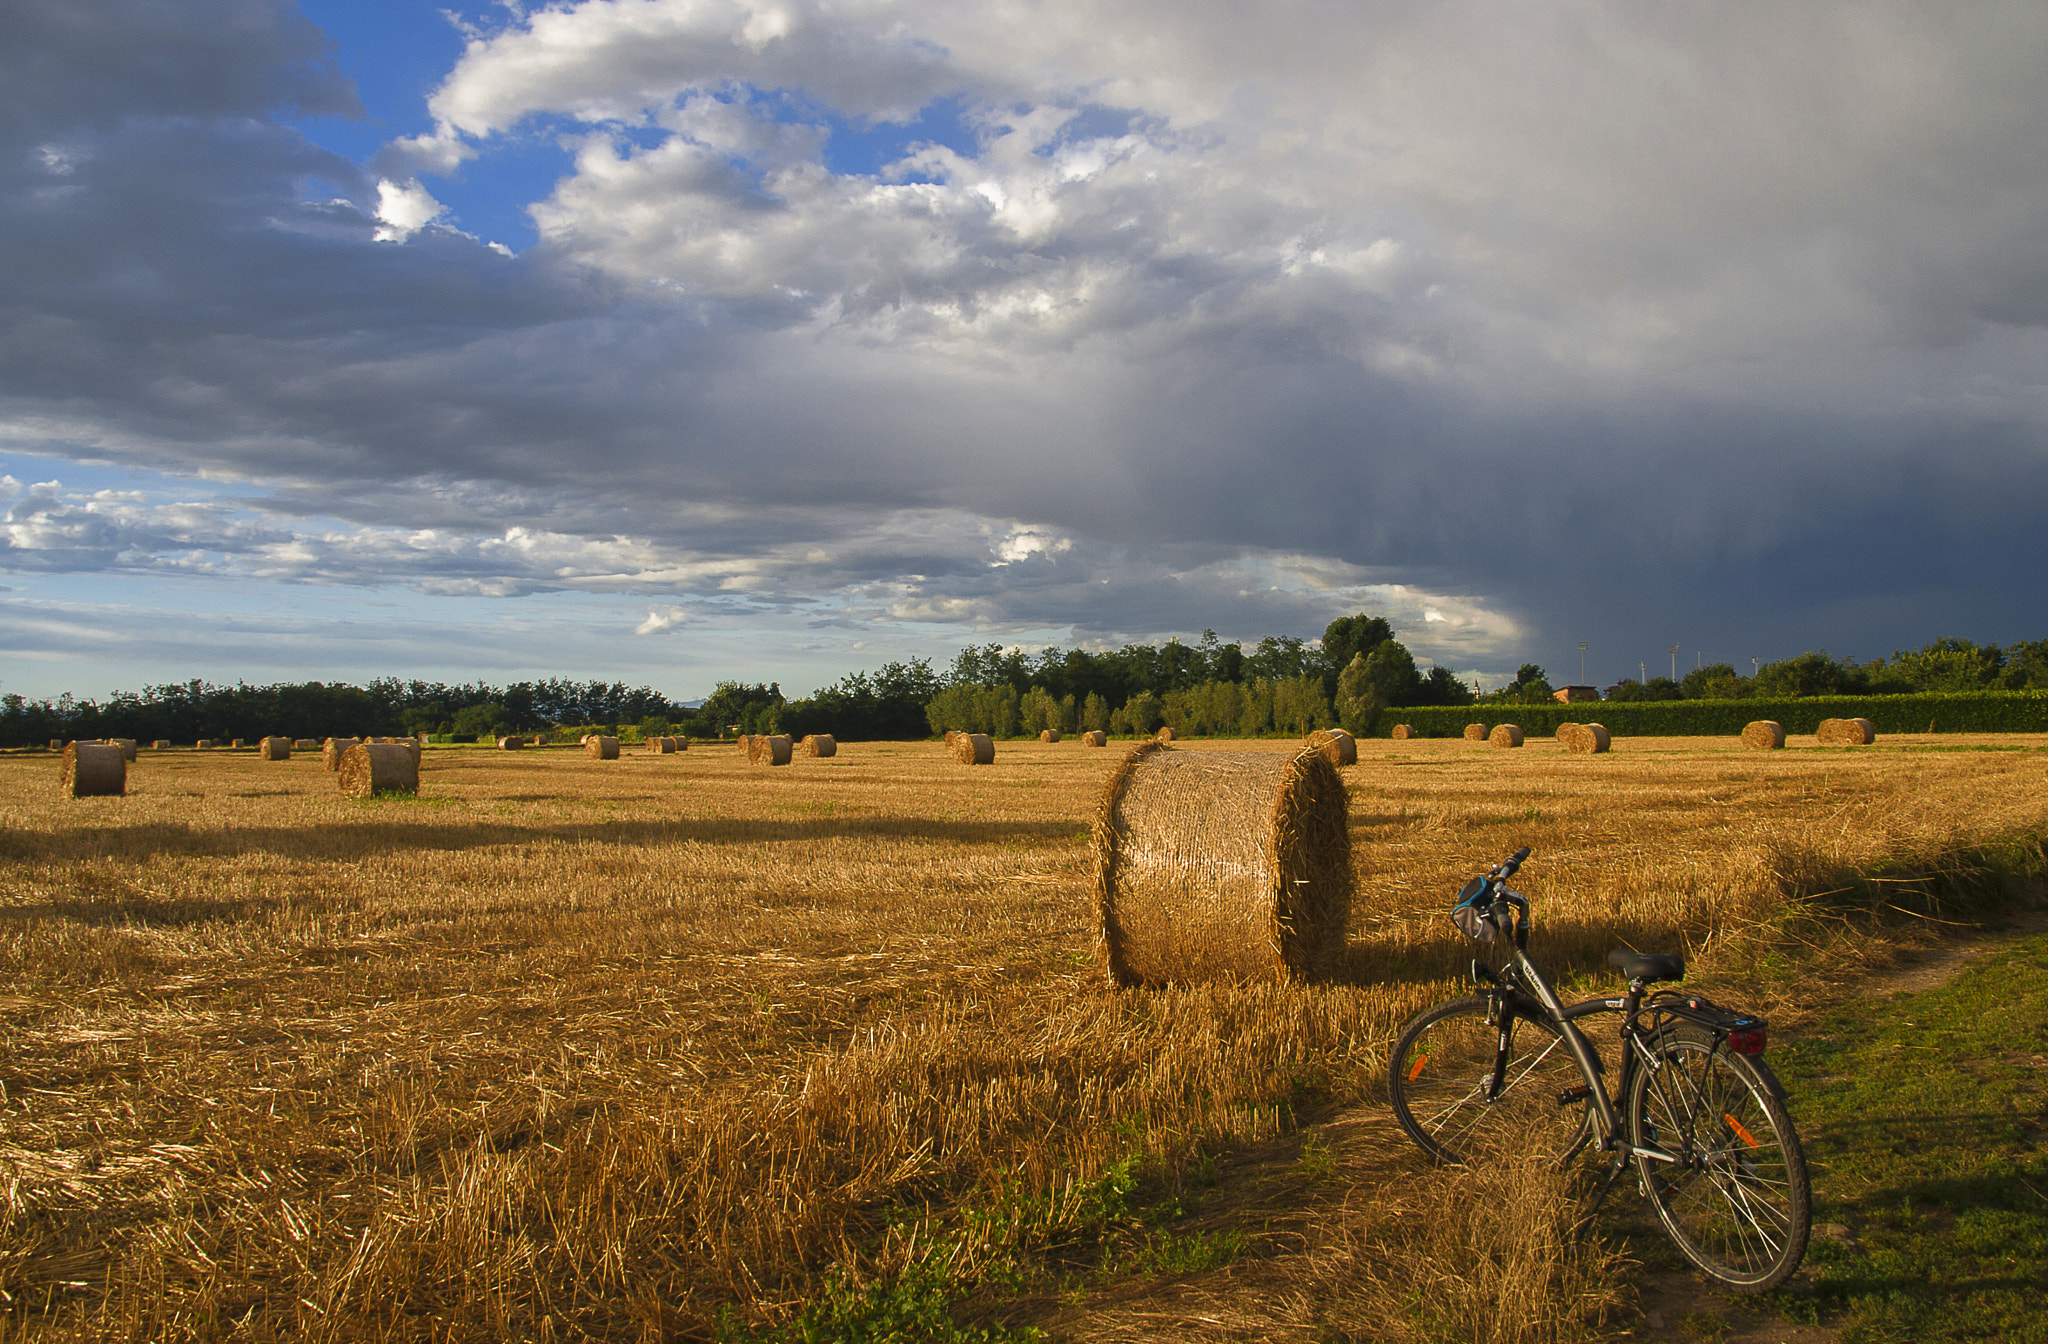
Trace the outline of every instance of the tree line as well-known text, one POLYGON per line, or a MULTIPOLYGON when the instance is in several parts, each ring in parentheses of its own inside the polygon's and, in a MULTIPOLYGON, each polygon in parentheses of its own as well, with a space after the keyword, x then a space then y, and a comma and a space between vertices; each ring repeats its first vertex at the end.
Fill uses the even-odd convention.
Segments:
MULTIPOLYGON (((854 673, 801 699, 787 700, 776 683, 721 682, 698 707, 684 706, 645 686, 553 679, 498 686, 384 678, 369 682, 215 686, 198 680, 115 693, 106 700, 0 698, 0 746, 110 737, 176 741, 291 736, 434 734, 476 739, 574 726, 713 737, 739 732, 831 733, 845 740, 903 740, 957 728, 1003 736, 1099 729, 1118 734, 1148 734, 1165 725, 1184 735, 1297 735, 1332 725, 1367 734, 1382 712, 1412 706, 1550 702, 1554 690, 1542 666, 1525 663, 1510 683, 1483 695, 1439 666, 1423 672, 1384 618, 1360 613, 1330 623, 1319 642, 1271 635, 1248 647, 1205 632, 1196 643, 1135 644, 1108 651, 1049 648, 1035 654, 993 643, 962 649, 944 672, 920 658, 854 673)), ((1922 648, 1859 664, 1816 651, 1755 667, 1746 678, 1727 662, 1707 665, 1674 679, 1625 680, 1605 689, 1607 699, 1624 701, 2048 689, 2048 639, 2001 646, 1945 637, 1922 648)))

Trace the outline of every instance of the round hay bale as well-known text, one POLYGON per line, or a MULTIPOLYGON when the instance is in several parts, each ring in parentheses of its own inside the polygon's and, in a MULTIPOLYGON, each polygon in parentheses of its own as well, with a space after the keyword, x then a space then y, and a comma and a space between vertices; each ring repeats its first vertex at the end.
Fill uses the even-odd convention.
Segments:
POLYGON ((1084 745, 1090 747, 1102 747, 1106 745, 1107 735, 1103 730, 1088 730, 1081 735, 1081 739, 1084 745))
POLYGON ((793 758, 793 745, 790 738, 782 733, 757 737, 755 743, 755 753, 752 758, 754 764, 769 766, 788 766, 793 758))
POLYGON ((672 754, 674 750, 674 739, 664 736, 645 738, 643 744, 643 751, 648 754, 672 754))
POLYGON ((741 734, 736 740, 740 752, 751 760, 754 755, 754 745, 755 739, 754 735, 741 734))
POLYGON ((830 758, 836 756, 837 746, 835 738, 829 734, 808 734, 802 740, 800 746, 800 754, 807 757, 818 758, 830 758))
POLYGON ((1157 741, 1170 743, 1175 740, 1176 735, 1174 730, 1169 726, 1162 726, 1155 735, 1157 741))
POLYGON ((1845 746, 1866 745, 1875 740, 1874 729, 1869 720, 1860 718, 1848 719, 1828 719, 1819 724, 1816 737, 1821 745, 1845 746))
POLYGON ((307 751, 320 750, 322 743, 317 739, 297 739, 293 741, 292 746, 295 751, 307 751))
POLYGON ((1472 723, 1465 726, 1463 730, 1463 738, 1468 741, 1483 741, 1488 739, 1488 732, 1485 725, 1477 723, 1472 723))
POLYGON ((1569 752, 1576 754, 1598 754, 1610 752, 1611 736, 1602 724, 1567 724, 1560 727, 1558 737, 1569 752))
POLYGON ((169 740, 154 740, 151 745, 152 750, 168 750, 170 746, 169 740))
POLYGON ((994 763, 995 749, 993 740, 989 735, 977 733, 957 733, 952 741, 952 754, 957 763, 969 765, 985 765, 994 763))
POLYGON ((215 740, 211 739, 200 739, 195 741, 195 747, 201 749, 212 749, 216 744, 215 740))
POLYGON ((523 750, 527 745, 525 738, 516 736, 505 736, 497 739, 497 747, 501 750, 523 750))
POLYGON ((957 730, 948 730, 944 733, 943 740, 948 747, 952 745, 956 738, 962 734, 957 730))
POLYGON ((260 759, 268 761, 288 761, 292 753, 292 740, 285 737, 267 736, 259 740, 258 753, 260 759))
POLYGON ((685 736, 678 736, 673 739, 676 751, 681 752, 687 752, 689 745, 689 739, 685 736))
POLYGON ((124 795, 127 760, 120 747, 109 743, 74 742, 63 748, 60 782, 61 794, 71 798, 124 795))
POLYGON ((356 742, 341 754, 338 772, 341 792, 348 797, 369 797, 386 793, 417 794, 419 782, 419 761, 413 750, 401 744, 356 742))
POLYGON ((137 744, 135 739, 118 738, 104 739, 104 743, 120 749, 126 762, 133 763, 137 758, 137 744))
POLYGON ((1043 729, 1039 735, 1039 740, 1044 743, 1057 743, 1061 741, 1061 732, 1056 729, 1043 729))
POLYGON ((64 744, 61 739, 50 739, 48 742, 48 748, 52 751, 62 751, 64 744))
POLYGON ((1182 752, 1153 741, 1133 748, 1110 776, 1093 827, 1099 946, 1109 978, 1117 985, 1181 983, 1233 979, 1321 980, 1335 971, 1344 946, 1352 888, 1345 787, 1326 754, 1306 749, 1291 757, 1245 752, 1182 752))
POLYGON ((245 749, 245 740, 237 738, 230 741, 230 749, 237 750, 245 749))
POLYGON ((603 735, 593 735, 584 742, 585 753, 594 759, 607 760, 617 760, 619 755, 619 743, 617 738, 603 735))
POLYGON ((1324 754, 1333 766, 1342 767, 1355 765, 1357 761, 1357 744, 1355 738, 1347 731, 1340 729, 1326 729, 1311 734, 1305 739, 1304 748, 1324 754))
POLYGON ((1487 736, 1488 743, 1497 748, 1518 748, 1524 745, 1524 733, 1518 725, 1510 724, 1500 724, 1494 726, 1487 736))
POLYGON ((1411 725, 1405 724, 1396 724, 1391 730, 1390 737, 1395 740, 1409 740, 1416 736, 1415 731, 1411 725))
POLYGON ((1786 742, 1786 732, 1782 725, 1775 721, 1753 721, 1745 726, 1740 737, 1745 748, 1753 750, 1767 750, 1784 749, 1786 742))
POLYGON ((339 772, 341 758, 348 748, 359 744, 359 738, 330 738, 323 744, 322 757, 325 768, 331 772, 339 772))

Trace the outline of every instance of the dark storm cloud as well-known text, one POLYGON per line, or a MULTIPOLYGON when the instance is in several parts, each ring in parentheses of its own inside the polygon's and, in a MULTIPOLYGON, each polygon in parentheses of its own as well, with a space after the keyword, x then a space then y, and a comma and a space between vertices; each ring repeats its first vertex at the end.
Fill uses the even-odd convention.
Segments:
POLYGON ((489 154, 501 133, 544 125, 576 149, 575 166, 535 208, 542 245, 512 259, 431 216, 431 184, 379 182, 278 118, 355 110, 319 33, 285 5, 16 5, 0 26, 0 447, 224 476, 262 489, 231 507, 20 498, 6 565, 42 573, 202 562, 239 576, 495 596, 569 589, 671 596, 677 608, 1108 638, 1199 630, 1313 633, 1342 609, 1386 608, 1425 654, 1498 667, 1588 638, 1602 649, 1834 643, 1867 654, 1949 630, 2002 639, 2048 633, 2038 516, 2048 500, 2047 22, 2034 7, 1819 7, 1730 23, 1592 2, 1506 19, 1484 6, 1362 6, 1317 16, 1058 4, 1039 13, 587 4, 541 13, 475 42, 432 103, 441 131, 387 154, 382 172, 489 154), (902 163, 873 176, 829 172, 809 99, 845 117, 905 117, 935 93, 959 95, 975 148, 907 145, 902 163))

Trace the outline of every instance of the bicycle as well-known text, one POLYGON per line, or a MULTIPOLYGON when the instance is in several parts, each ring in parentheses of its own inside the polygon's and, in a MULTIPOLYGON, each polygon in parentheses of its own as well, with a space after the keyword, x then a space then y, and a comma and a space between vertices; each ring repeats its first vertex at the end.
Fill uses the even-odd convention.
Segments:
POLYGON ((1389 1068, 1389 1096, 1401 1127, 1432 1159, 1458 1166, 1503 1144, 1535 1142, 1581 1186, 1583 1229, 1630 1164, 1665 1231, 1693 1266, 1736 1291, 1763 1292, 1783 1285, 1803 1259, 1810 1231, 1810 1189, 1803 1153, 1778 1080, 1761 1057, 1768 1041, 1767 1023, 1675 989, 1650 991, 1650 985, 1684 978, 1683 958, 1616 950, 1608 959, 1627 979, 1626 993, 1565 1005, 1528 954, 1529 900, 1505 885, 1531 853, 1526 846, 1459 891, 1452 918, 1476 943, 1505 945, 1506 964, 1498 973, 1477 957, 1470 966, 1479 993, 1437 1005, 1412 1018, 1397 1038, 1389 1068), (1618 1017, 1616 1082, 1611 1095, 1605 1084, 1608 1067, 1586 1032, 1595 1018, 1618 1017))

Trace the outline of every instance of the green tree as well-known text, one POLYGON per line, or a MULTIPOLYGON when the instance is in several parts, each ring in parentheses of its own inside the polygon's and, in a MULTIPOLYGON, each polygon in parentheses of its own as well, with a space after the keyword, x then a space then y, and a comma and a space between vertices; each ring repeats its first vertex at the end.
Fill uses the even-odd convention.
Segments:
POLYGON ((1100 694, 1092 691, 1087 694, 1081 712, 1081 730, 1086 731, 1107 731, 1110 726, 1110 709, 1100 694))
POLYGON ((1322 638, 1323 659, 1330 675, 1339 678, 1357 655, 1370 653, 1395 637, 1389 622, 1385 618, 1360 614, 1335 619, 1326 628, 1322 638))
POLYGON ((1369 734, 1379 711, 1383 706, 1371 677, 1367 656, 1362 653, 1355 653, 1338 677, 1336 710, 1340 725, 1356 736, 1362 737, 1369 734))
POLYGON ((1626 679, 1607 689, 1605 699, 1618 702, 1660 701, 1672 701, 1686 698, 1679 684, 1668 677, 1655 677, 1646 682, 1638 682, 1632 679, 1626 679))
POLYGON ((1760 697, 1800 697, 1822 695, 1863 694, 1869 691, 1869 677, 1855 664, 1833 660, 1824 650, 1815 650, 1793 658, 1765 664, 1758 670, 1751 683, 1754 694, 1760 697))
POLYGON ((467 736, 480 740, 496 737, 509 728, 509 720, 502 705, 494 703, 467 706, 454 714, 450 729, 456 736, 467 736))
POLYGON ((1679 684, 1683 699, 1728 699, 1743 698, 1748 688, 1733 666, 1727 663, 1717 663, 1700 667, 1686 673, 1679 684))

